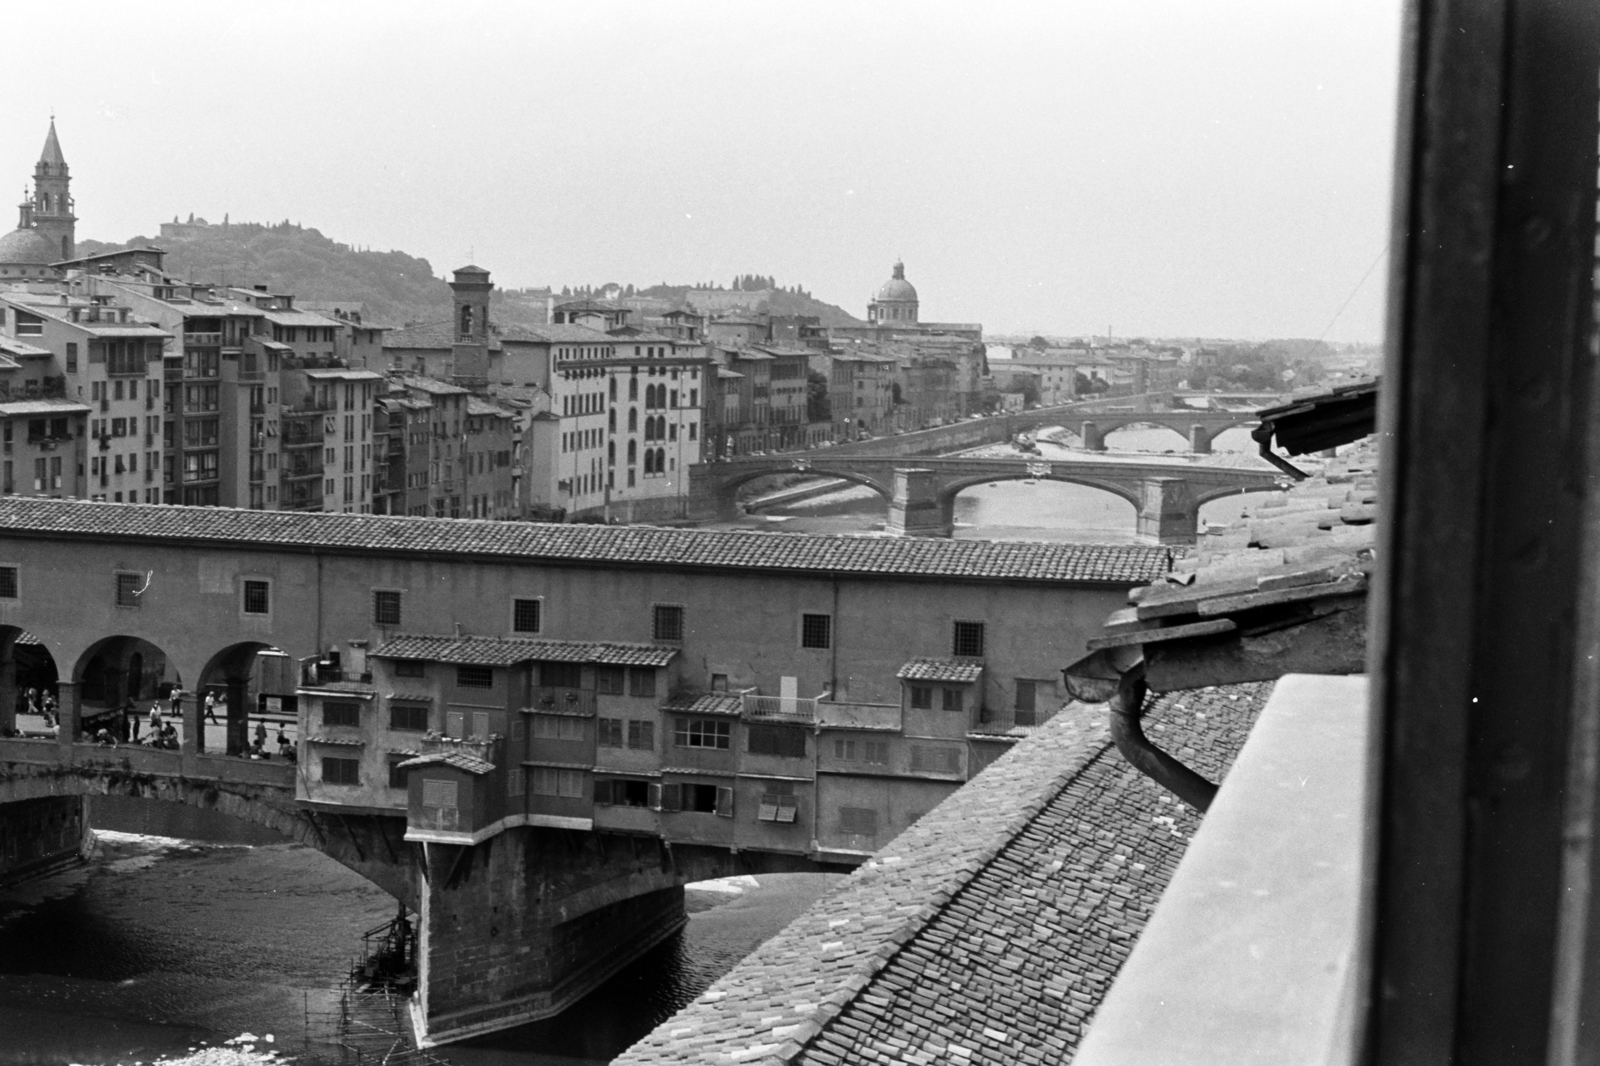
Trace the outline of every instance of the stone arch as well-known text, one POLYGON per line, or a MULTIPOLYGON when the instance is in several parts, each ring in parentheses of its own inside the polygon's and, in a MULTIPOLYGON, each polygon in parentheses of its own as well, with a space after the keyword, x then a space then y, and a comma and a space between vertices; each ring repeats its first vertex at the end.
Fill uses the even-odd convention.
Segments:
POLYGON ((174 686, 181 686, 184 682, 175 660, 160 647, 147 639, 133 634, 116 634, 93 641, 76 659, 69 677, 60 679, 74 686, 78 709, 78 724, 81 733, 91 735, 100 728, 106 728, 117 736, 126 731, 128 724, 119 712, 130 700, 141 713, 148 708, 150 702, 167 698, 174 686))
MULTIPOLYGON (((7 776, 0 780, 0 804, 54 796, 120 796, 159 802, 179 803, 269 828, 288 839, 311 847, 353 870, 414 910, 417 905, 413 850, 403 842, 404 819, 353 816, 324 818, 297 806, 289 789, 280 797, 269 795, 263 787, 149 772, 134 767, 129 756, 114 749, 95 749, 106 752, 105 757, 83 760, 68 768, 13 763, 7 776)), ((140 753, 166 755, 177 761, 173 753, 140 753)))
POLYGON ((802 470, 792 463, 746 470, 731 474, 721 481, 718 489, 719 503, 730 507, 735 504, 739 487, 757 478, 777 474, 802 472, 813 476, 837 478, 868 487, 884 499, 886 505, 893 500, 893 488, 870 476, 847 469, 838 469, 813 463, 802 470))
POLYGON ((41 707, 47 694, 53 701, 61 678, 56 660, 46 643, 22 628, 10 625, 0 625, 0 736, 17 728, 16 714, 30 712, 27 691, 32 690, 41 707))
MULTIPOLYGON (((226 723, 225 753, 232 755, 245 754, 250 746, 249 726, 252 714, 260 708, 262 696, 275 695, 290 702, 286 708, 280 703, 280 710, 294 716, 294 690, 297 686, 299 665, 278 647, 259 641, 241 641, 227 646, 213 654, 195 678, 190 698, 203 700, 209 691, 225 709, 226 723), (265 669, 267 654, 276 668, 270 672, 265 669)), ((197 744, 203 741, 203 722, 197 744)))
POLYGON ((1024 469, 1012 471, 997 472, 950 481, 940 489, 939 500, 942 509, 953 509, 955 498, 966 489, 999 481, 1046 480, 1083 486, 1109 493, 1129 503, 1137 513, 1143 502, 1141 485, 1135 484, 1125 484, 1091 476, 1056 473, 1031 473, 1024 469))

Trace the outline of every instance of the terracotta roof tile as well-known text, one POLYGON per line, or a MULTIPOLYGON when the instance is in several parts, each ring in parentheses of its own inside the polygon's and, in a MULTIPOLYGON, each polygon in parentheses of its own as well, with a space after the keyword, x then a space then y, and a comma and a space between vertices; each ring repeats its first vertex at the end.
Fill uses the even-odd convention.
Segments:
POLYGON ((406 769, 430 765, 444 764, 481 776, 494 770, 494 765, 486 760, 461 752, 435 752, 410 759, 398 764, 398 768, 406 769))
POLYGON ((918 658, 907 661, 895 675, 902 680, 918 680, 960 683, 971 683, 980 680, 984 664, 982 659, 966 658, 918 658))
POLYGON ((590 642, 470 636, 399 635, 371 653, 376 658, 415 659, 457 664, 501 666, 531 661, 550 661, 660 667, 667 665, 678 652, 677 647, 616 642, 590 642))
POLYGON ((731 715, 738 715, 742 713, 743 699, 737 695, 722 693, 697 694, 686 693, 672 696, 660 706, 663 711, 700 714, 731 715))
POLYGON ((1079 584, 1133 585, 1152 581, 1170 569, 1171 550, 1150 546, 848 536, 627 526, 572 525, 463 519, 257 511, 224 508, 102 503, 13 496, 0 501, 0 535, 104 537, 125 544, 145 540, 384 553, 509 557, 532 561, 610 566, 644 565, 688 569, 730 569, 1079 584))

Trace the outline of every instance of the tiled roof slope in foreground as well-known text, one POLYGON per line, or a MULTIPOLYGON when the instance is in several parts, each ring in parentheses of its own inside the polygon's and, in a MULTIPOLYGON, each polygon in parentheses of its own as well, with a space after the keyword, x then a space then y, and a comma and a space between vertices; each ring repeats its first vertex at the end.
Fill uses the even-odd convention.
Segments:
MULTIPOLYGON (((1057 1064, 1067 1061, 1164 890, 1198 822, 1199 817, 1126 763, 1109 743, 1104 714, 1077 707, 1062 712, 911 827, 794 922, 614 1062, 614 1066, 754 1063, 1057 1064)), ((1271 691, 1268 683, 1178 693, 1163 697, 1145 717, 1152 738, 1214 781, 1221 778, 1271 691)))
POLYGON ((627 526, 570 525, 483 520, 263 511, 188 506, 117 504, 9 496, 0 502, 0 537, 19 534, 50 537, 80 535, 131 540, 203 541, 270 548, 512 558, 531 562, 711 568, 1036 582, 1142 584, 1159 578, 1172 564, 1169 549, 1155 547, 801 534, 627 526))

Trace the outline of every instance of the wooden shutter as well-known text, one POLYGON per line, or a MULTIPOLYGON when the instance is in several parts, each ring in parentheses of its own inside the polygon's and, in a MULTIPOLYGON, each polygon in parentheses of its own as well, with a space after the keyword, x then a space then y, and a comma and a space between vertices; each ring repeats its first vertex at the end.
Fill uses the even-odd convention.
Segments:
POLYGON ((661 788, 661 810, 670 811, 678 811, 682 809, 682 784, 663 784, 661 788))
POLYGON ((655 783, 651 783, 648 787, 648 806, 652 809, 659 811, 663 808, 663 804, 662 785, 655 783))
POLYGON ((720 816, 729 818, 733 817, 734 791, 731 787, 722 787, 718 786, 715 813, 720 816))
POLYGON ((594 803, 608 805, 612 803, 612 790, 613 784, 610 780, 598 779, 594 783, 594 803))
POLYGON ((796 821, 797 813, 797 798, 792 795, 777 796, 776 821, 783 824, 791 824, 796 821))

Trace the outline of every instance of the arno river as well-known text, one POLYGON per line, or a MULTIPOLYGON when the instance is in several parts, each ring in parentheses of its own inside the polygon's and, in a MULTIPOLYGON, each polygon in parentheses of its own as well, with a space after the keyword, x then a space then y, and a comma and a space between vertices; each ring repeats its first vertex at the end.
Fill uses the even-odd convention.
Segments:
MULTIPOLYGON (((360 949, 359 934, 394 916, 394 903, 377 888, 319 853, 260 831, 163 804, 102 800, 93 821, 108 828, 88 866, 0 893, 0 1064, 142 1063, 247 1033, 275 1038, 269 1046, 308 1063, 353 1061, 328 1043, 339 983, 360 949)), ((837 880, 830 875, 785 875, 742 885, 743 892, 690 890, 692 917, 686 931, 625 971, 561 1018, 442 1049, 440 1055, 461 1066, 596 1066, 607 1062, 791 920, 837 880)), ((957 500, 957 537, 1122 543, 1134 541, 1132 506, 1097 490, 1055 483, 1002 482, 970 489, 957 500)), ((869 532, 882 527, 885 504, 868 489, 856 488, 739 521, 736 527, 826 532, 869 532)), ((1184 462, 1180 438, 1171 431, 1134 429, 1112 435, 1110 446, 1184 462)), ((1256 464, 1247 434, 1236 429, 1219 437, 1212 462, 1256 464)), ((1208 504, 1201 517, 1218 523, 1238 516, 1238 497, 1208 504)), ((1040 446, 1048 458, 1079 454, 1047 443, 1040 446)))

